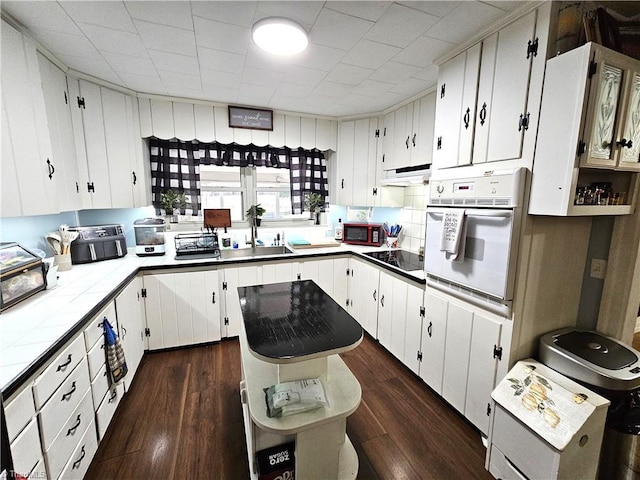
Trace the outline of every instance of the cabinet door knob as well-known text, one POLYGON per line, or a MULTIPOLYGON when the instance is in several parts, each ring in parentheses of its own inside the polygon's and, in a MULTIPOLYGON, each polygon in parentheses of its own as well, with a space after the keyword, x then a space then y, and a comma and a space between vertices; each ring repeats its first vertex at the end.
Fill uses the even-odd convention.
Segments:
POLYGON ((51 180, 52 179, 55 169, 53 165, 50 161, 51 160, 47 158, 47 161, 46 161, 48 169, 48 176, 51 180))
POLYGON ((373 300, 376 301, 377 299, 377 290, 374 290, 373 295, 373 300))
POLYGON ((479 114, 480 122, 481 126, 483 126, 486 120, 487 112, 487 106, 486 102, 483 104, 479 114))
POLYGON ((429 322, 429 324, 427 330, 429 337, 432 337, 432 322, 429 322))
POLYGON ((137 177, 135 171, 132 172, 132 177, 133 185, 136 185, 137 183, 137 177))
POLYGON ((410 138, 411 137, 407 136, 405 143, 407 149, 409 149, 409 142, 410 138))
POLYGON ((412 139, 412 143, 414 148, 416 145, 416 134, 414 132, 412 139))
POLYGON ((384 307, 384 295, 382 295, 381 298, 380 302, 382 307, 384 307))
POLYGON ((618 146, 622 147, 631 148, 632 148, 633 144, 633 143, 631 139, 627 140, 624 138, 620 139, 622 140, 616 142, 618 146))

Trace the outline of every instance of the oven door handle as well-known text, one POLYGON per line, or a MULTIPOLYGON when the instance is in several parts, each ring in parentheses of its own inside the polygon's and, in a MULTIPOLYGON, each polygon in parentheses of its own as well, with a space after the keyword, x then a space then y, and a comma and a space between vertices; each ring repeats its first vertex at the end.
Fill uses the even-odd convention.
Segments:
MULTIPOLYGON (((465 215, 468 216, 496 217, 497 218, 511 218, 514 214, 514 210, 499 210, 489 208, 485 209, 465 209, 465 215)), ((429 207, 427 210, 427 214, 443 214, 447 212, 452 211, 459 210, 456 208, 433 208, 429 207)))

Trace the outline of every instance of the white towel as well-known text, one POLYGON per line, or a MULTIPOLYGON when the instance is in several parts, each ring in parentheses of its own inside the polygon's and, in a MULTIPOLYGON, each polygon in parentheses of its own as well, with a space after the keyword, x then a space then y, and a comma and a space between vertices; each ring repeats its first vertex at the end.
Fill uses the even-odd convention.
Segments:
POLYGON ((444 252, 447 259, 454 261, 463 261, 464 255, 464 251, 466 240, 466 234, 465 209, 457 209, 454 211, 447 211, 443 216, 442 232, 440 250, 444 252))

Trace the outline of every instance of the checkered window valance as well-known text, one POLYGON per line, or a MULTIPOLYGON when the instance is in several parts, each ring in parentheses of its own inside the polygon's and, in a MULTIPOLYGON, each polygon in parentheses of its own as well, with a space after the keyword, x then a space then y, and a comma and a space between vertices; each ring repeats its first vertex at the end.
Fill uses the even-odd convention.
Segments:
POLYGON ((283 148, 277 148, 269 146, 263 147, 252 145, 245 146, 236 144, 202 143, 196 141, 164 140, 152 137, 150 143, 152 201, 156 211, 160 213, 160 195, 170 189, 185 193, 188 199, 187 207, 181 210, 180 214, 198 215, 202 209, 200 191, 200 165, 235 166, 245 167, 258 166, 289 169, 291 190, 292 213, 302 213, 304 206, 304 197, 310 193, 318 193, 324 198, 326 207, 329 200, 327 168, 323 152, 316 149, 312 150, 283 148))

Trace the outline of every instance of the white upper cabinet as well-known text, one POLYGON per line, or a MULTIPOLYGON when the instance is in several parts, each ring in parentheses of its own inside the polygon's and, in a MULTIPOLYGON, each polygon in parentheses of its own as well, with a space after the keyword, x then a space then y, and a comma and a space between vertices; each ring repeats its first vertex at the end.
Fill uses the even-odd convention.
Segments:
POLYGON ((638 177, 639 170, 640 114, 638 100, 640 96, 640 62, 595 44, 590 43, 550 59, 547 63, 532 181, 529 213, 534 214, 567 216, 582 215, 611 215, 633 213, 636 204, 638 177))
POLYGON ((433 150, 433 162, 437 169, 470 164, 473 138, 477 86, 479 70, 481 45, 478 44, 450 60, 440 68, 436 93, 435 128, 433 150))
POLYGON ((380 127, 380 139, 382 144, 381 167, 382 170, 390 170, 395 168, 392 158, 394 154, 395 128, 395 112, 391 111, 384 116, 383 123, 380 127))
POLYGON ((335 203, 342 205, 352 205, 353 199, 353 186, 354 174, 353 170, 354 166, 355 142, 355 121, 346 121, 340 123, 338 150, 336 157, 336 177, 337 183, 335 187, 335 203))
POLYGON ((395 110, 394 131, 394 147, 393 154, 388 160, 385 168, 392 169, 400 168, 404 166, 409 166, 412 146, 413 124, 413 114, 414 104, 410 103, 395 110))
MULTIPOLYGON (((411 166, 430 164, 432 163, 435 122, 436 94, 434 91, 419 100, 420 104, 418 120, 419 124, 418 134, 416 140, 416 147, 412 150, 411 166)), ((414 105, 414 124, 416 120, 415 112, 419 110, 414 105)))
POLYGON ((523 137, 528 129, 531 115, 527 108, 531 67, 534 59, 543 62, 544 52, 538 56, 534 51, 538 41, 535 37, 536 11, 534 11, 515 21, 487 39, 483 42, 481 71, 478 91, 475 142, 473 150, 473 163, 480 163, 505 160, 519 159, 522 155, 523 137))
MULTIPOLYGON (((20 205, 20 209, 16 209, 18 202, 12 201, 7 205, 2 205, 2 216, 38 215, 59 212, 58 203, 58 178, 52 152, 47 123, 47 116, 44 97, 40 81, 40 75, 35 45, 30 39, 3 21, 2 26, 2 67, 1 75, 3 108, 6 120, 2 122, 3 141, 2 172, 14 173, 20 181, 18 186, 20 205), (10 145, 4 146, 5 141, 10 145)), ((7 180, 3 179, 3 189, 7 180)))

